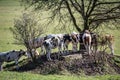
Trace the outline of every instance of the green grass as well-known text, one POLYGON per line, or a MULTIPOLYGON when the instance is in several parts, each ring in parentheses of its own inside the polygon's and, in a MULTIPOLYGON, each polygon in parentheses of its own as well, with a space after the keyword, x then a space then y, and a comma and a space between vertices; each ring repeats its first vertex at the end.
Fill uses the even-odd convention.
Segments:
MULTIPOLYGON (((20 48, 24 49, 24 47, 22 46, 13 44, 14 42, 13 35, 12 37, 12 32, 10 32, 9 28, 12 27, 13 27, 14 23, 14 18, 19 18, 23 10, 23 8, 24 7, 20 6, 20 2, 19 1, 21 0, 0 0, 0 52, 7 51, 14 49, 22 49, 20 48)), ((104 28, 104 31, 108 33, 112 33, 115 37, 115 54, 120 55, 120 48, 119 50, 120 45, 119 40, 120 42, 120 38, 119 34, 120 34, 119 30, 105 30, 104 28)), ((49 33, 58 33, 55 31, 53 31, 53 27, 50 31, 50 28, 46 30, 48 30, 51 32, 46 31, 47 35, 49 33)), ((45 14, 44 18, 46 16, 45 14)), ((67 32, 62 32, 65 33, 67 32)))
MULTIPOLYGON (((23 9, 20 5, 19 0, 0 0, 0 52, 13 50, 14 49, 22 49, 20 48, 26 49, 22 46, 13 44, 14 42, 14 40, 12 34, 9 29, 11 27, 13 27, 14 23, 14 18, 18 18, 21 14, 21 12, 23 9)), ((0 80, 89 80, 87 79, 92 80, 120 80, 120 75, 111 75, 95 76, 84 76, 68 75, 43 75, 28 73, 24 72, 22 73, 14 72, 2 71, 4 72, 0 72, 0 80)), ((106 30, 107 32, 112 33, 115 37, 115 54, 120 55, 120 41, 119 43, 120 39, 120 31, 118 30, 106 30)), ((54 32, 55 31, 50 30, 50 31, 54 32)), ((48 32, 46 33, 51 33, 49 32, 48 32)))
POLYGON ((19 0, 0 0, 0 52, 4 51, 8 51, 14 49, 19 49, 24 47, 12 44, 14 43, 14 40, 12 34, 9 29, 11 27, 13 27, 14 23, 14 18, 18 17, 21 13, 22 9, 22 7, 20 5, 19 0))
POLYGON ((6 71, 8 72, 2 71, 4 72, 1 72, 0 76, 0 80, 120 80, 120 75, 109 75, 95 76, 82 76, 78 75, 80 76, 74 75, 43 75, 28 73, 24 72, 22 73, 14 72, 10 72, 6 71))

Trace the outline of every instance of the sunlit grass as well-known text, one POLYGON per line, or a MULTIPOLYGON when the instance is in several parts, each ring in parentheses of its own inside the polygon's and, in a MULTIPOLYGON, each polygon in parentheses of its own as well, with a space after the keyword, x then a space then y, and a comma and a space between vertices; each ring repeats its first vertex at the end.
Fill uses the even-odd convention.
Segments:
POLYGON ((28 73, 24 72, 20 73, 16 72, 10 72, 6 71, 8 72, 2 71, 4 72, 1 72, 0 76, 0 80, 120 80, 120 76, 118 75, 108 75, 94 76, 87 76, 73 75, 43 75, 28 73))
MULTIPOLYGON (((18 18, 21 13, 22 9, 22 7, 20 5, 19 0, 0 0, 0 52, 9 51, 15 49, 26 49, 23 46, 19 45, 12 44, 14 43, 14 40, 12 34, 9 29, 11 27, 13 27, 14 23, 14 18, 18 18)), ((120 80, 120 75, 110 75, 94 76, 82 76, 78 75, 80 76, 74 75, 45 75, 35 74, 23 72, 23 73, 3 71, 4 72, 0 72, 0 80, 120 80)), ((115 37, 115 54, 120 55, 120 41, 119 43, 120 39, 120 31, 118 30, 106 30, 107 33, 112 33, 115 37)), ((46 31, 51 31, 49 32, 45 32, 48 33, 55 33, 53 32, 57 33, 50 28, 46 31)), ((56 52, 59 50, 57 49, 56 49, 52 52, 56 52)), ((71 48, 71 44, 69 48, 70 50, 71 48)))
POLYGON ((14 42, 13 36, 12 35, 12 31, 11 33, 9 28, 12 27, 13 27, 14 23, 14 18, 19 16, 21 14, 22 8, 20 5, 19 0, 0 0, 0 52, 5 51, 9 51, 10 50, 23 48, 24 47, 13 44, 14 42))

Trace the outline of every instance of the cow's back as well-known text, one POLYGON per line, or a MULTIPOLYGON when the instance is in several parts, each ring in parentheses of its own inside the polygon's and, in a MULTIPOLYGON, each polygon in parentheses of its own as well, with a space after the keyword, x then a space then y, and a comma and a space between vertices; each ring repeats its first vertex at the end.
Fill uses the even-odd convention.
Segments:
POLYGON ((6 52, 2 52, 1 54, 0 52, 0 62, 2 62, 7 59, 6 58, 7 53, 6 52))

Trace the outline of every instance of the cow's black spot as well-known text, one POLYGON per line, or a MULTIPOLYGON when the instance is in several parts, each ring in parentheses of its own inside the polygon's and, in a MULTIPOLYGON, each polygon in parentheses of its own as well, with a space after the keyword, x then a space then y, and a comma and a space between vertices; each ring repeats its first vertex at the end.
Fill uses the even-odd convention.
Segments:
POLYGON ((18 57, 21 57, 21 54, 19 54, 18 57))
POLYGON ((49 43, 45 42, 44 41, 43 45, 48 46, 49 46, 49 43))
POLYGON ((10 61, 10 55, 7 60, 10 61))

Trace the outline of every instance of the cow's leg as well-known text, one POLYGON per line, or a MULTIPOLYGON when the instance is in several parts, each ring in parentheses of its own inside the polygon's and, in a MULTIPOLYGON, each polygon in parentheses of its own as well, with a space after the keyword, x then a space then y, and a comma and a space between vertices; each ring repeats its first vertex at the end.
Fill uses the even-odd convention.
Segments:
POLYGON ((17 58, 15 61, 16 66, 16 70, 18 70, 19 69, 18 60, 17 58))
POLYGON ((66 51, 66 44, 64 44, 63 47, 64 48, 63 52, 65 55, 66 51))
POLYGON ((66 53, 69 54, 68 45, 67 43, 66 48, 66 50, 67 48, 66 53))
POLYGON ((84 45, 87 52, 88 52, 87 43, 86 45, 84 41, 83 43, 84 45))
POLYGON ((75 43, 75 51, 79 50, 78 49, 78 45, 79 44, 75 43))
POLYGON ((44 46, 41 46, 41 52, 39 53, 44 54, 45 54, 44 50, 44 46))
POLYGON ((61 54, 65 53, 63 52, 64 44, 62 43, 61 43, 60 48, 61 54))
POLYGON ((64 53, 67 54, 68 52, 68 45, 66 44, 64 44, 64 53))
POLYGON ((104 51, 104 44, 102 44, 100 50, 103 51, 104 51))
POLYGON ((58 60, 59 58, 59 57, 62 52, 61 46, 58 46, 58 60))
POLYGON ((96 52, 97 54, 98 48, 97 42, 94 46, 94 50, 93 48, 95 54, 96 52))
POLYGON ((77 50, 77 43, 72 43, 72 48, 73 52, 76 52, 77 50))
POLYGON ((108 45, 111 51, 112 56, 114 53, 114 48, 112 44, 113 43, 109 43, 108 45))
POLYGON ((51 52, 51 49, 47 49, 47 55, 46 53, 47 57, 47 60, 50 61, 52 60, 50 56, 51 52))
POLYGON ((88 43, 84 46, 86 46, 87 53, 89 54, 89 47, 88 43))
POLYGON ((91 44, 89 42, 88 49, 88 53, 90 56, 91 52, 91 48, 90 50, 91 44))
POLYGON ((3 69, 3 65, 2 67, 3 62, 0 62, 0 71, 4 70, 3 69))
POLYGON ((63 51, 63 44, 62 43, 58 45, 58 52, 59 50, 58 55, 58 59, 60 54, 61 56, 63 53, 62 49, 63 51))
POLYGON ((60 47, 61 47, 61 54, 64 54, 64 43, 62 43, 60 47))

